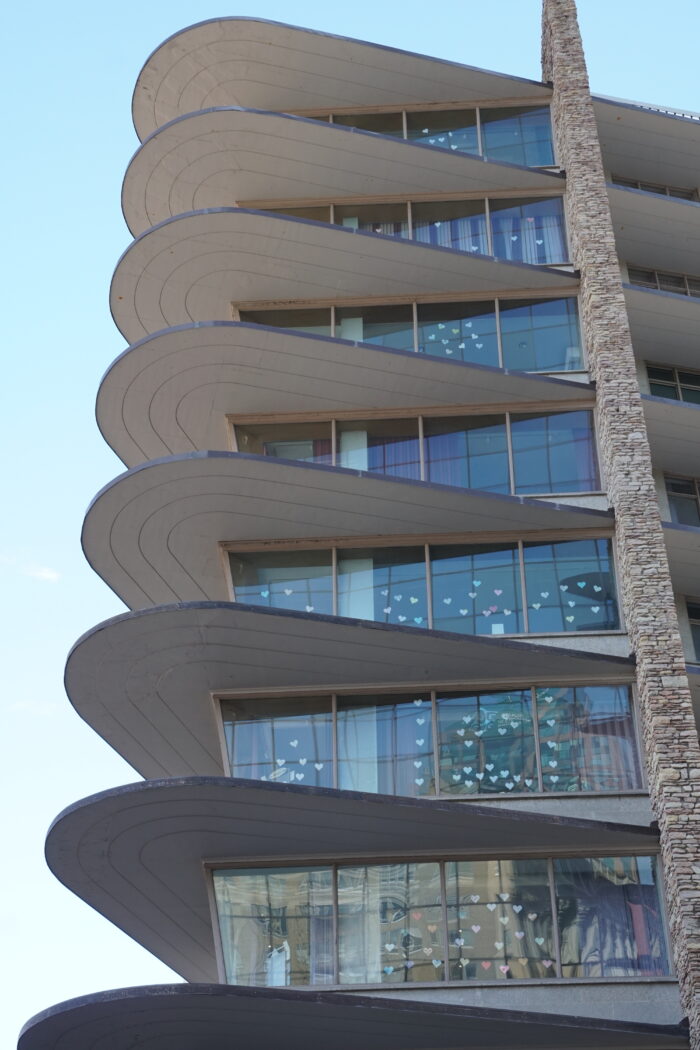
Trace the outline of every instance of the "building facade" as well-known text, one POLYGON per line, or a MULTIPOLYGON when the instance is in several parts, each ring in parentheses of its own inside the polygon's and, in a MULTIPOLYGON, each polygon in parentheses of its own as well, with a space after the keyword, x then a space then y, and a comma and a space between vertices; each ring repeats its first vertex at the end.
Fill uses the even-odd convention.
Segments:
POLYGON ((167 40, 146 62, 133 97, 140 145, 124 176, 123 211, 134 240, 117 265, 110 294, 114 320, 129 345, 101 381, 98 426, 127 469, 92 501, 82 533, 87 560, 131 610, 91 630, 70 652, 65 681, 72 704, 145 780, 80 801, 57 818, 47 837, 47 861, 58 879, 181 975, 187 984, 118 990, 55 1006, 26 1025, 19 1049, 224 1050, 232 1040, 299 1046, 324 1039, 342 1047, 561 1046, 659 1049, 700 1045, 700 750, 692 697, 700 694, 700 486, 695 437, 700 433, 700 198, 700 118, 590 95, 574 0, 543 0, 543 81, 534 82, 261 20, 232 18, 200 23, 167 40))

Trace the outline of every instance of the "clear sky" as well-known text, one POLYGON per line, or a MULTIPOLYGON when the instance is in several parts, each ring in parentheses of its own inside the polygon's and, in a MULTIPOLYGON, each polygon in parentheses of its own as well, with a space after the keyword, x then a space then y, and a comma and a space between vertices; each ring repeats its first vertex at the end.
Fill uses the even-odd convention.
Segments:
MULTIPOLYGON (((133 771, 77 717, 64 695, 62 676, 66 651, 87 628, 123 610, 122 604, 92 572, 80 553, 79 533, 86 505, 99 488, 124 468, 103 442, 94 423, 94 399, 100 377, 125 344, 110 320, 107 296, 112 269, 129 240, 119 207, 121 177, 137 142, 130 120, 131 91, 142 63, 164 38, 191 23, 222 15, 252 15, 360 38, 520 76, 539 78, 539 0, 448 0, 427 4, 406 0, 358 0, 343 6, 312 0, 257 0, 256 5, 230 8, 188 0, 123 0, 114 4, 14 2, 4 15, 5 159, 2 165, 4 336, 1 426, 4 452, 0 551, 2 667, 3 887, 0 896, 0 938, 5 1000, 0 1015, 0 1048, 13 1048, 20 1025, 31 1015, 62 1000, 102 989, 176 979, 165 967, 63 888, 46 870, 42 845, 48 824, 63 807, 94 792, 138 779, 133 771)), ((578 0, 593 91, 699 111, 698 50, 700 7, 696 0, 674 0, 670 17, 652 0, 578 0)))

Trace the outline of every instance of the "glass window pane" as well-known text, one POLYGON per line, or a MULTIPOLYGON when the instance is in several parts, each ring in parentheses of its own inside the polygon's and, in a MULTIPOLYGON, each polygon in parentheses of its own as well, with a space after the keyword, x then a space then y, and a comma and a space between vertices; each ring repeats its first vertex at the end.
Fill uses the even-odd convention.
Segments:
POLYGON ((688 290, 688 294, 692 297, 700 297, 700 279, 688 277, 687 280, 688 290))
POLYGON ((332 615, 332 580, 330 551, 281 551, 244 553, 230 552, 230 562, 235 601, 268 607, 332 615))
POLYGON ((689 371, 678 371, 678 381, 684 386, 691 386, 700 387, 700 373, 689 371))
POLYGON ((561 943, 562 977, 588 977, 663 976, 669 972, 656 878, 656 865, 654 857, 634 857, 559 859, 554 861, 556 894, 561 943))
POLYGON ((700 389, 693 387, 682 386, 681 389, 682 400, 688 402, 696 404, 700 404, 700 389))
POLYGON ((214 872, 214 885, 227 981, 236 984, 270 986, 329 984, 334 982, 334 950, 332 872, 327 868, 282 868, 271 870, 218 870, 214 872))
POLYGON ((681 294, 686 294, 685 280, 683 276, 663 273, 658 273, 658 277, 659 287, 661 290, 673 292, 681 294))
POLYGON ((656 271, 646 270, 638 268, 628 267, 628 277, 631 284, 656 289, 658 288, 657 282, 656 271))
POLYGON ((321 336, 330 337, 331 333, 331 309, 315 309, 311 310, 297 309, 293 310, 241 311, 240 318, 242 322, 258 324, 274 327, 287 328, 321 336))
POLYGON ((439 696, 436 701, 437 710, 440 793, 452 796, 501 793, 512 794, 538 790, 530 690, 466 695, 452 693, 439 696))
POLYGON ((498 343, 494 302, 480 303, 418 304, 418 348, 419 352, 454 360, 483 364, 495 367, 499 366, 498 343))
POLYGON ((695 482, 689 479, 666 476, 665 483, 672 522, 693 526, 700 526, 700 508, 698 501, 695 482))
POLYGON ((346 228, 401 238, 405 238, 409 236, 407 205, 402 203, 387 204, 379 203, 375 204, 335 206, 334 213, 334 223, 346 228))
POLYGON ((538 108, 523 108, 481 109, 481 121, 485 155, 492 160, 526 166, 554 166, 554 159, 550 119, 548 106, 538 108))
POLYGON ((700 622, 691 622, 691 634, 694 652, 696 661, 700 661, 700 622))
POLYGON ((342 789, 419 797, 435 794, 430 696, 413 695, 407 696, 354 696, 338 698, 337 729, 338 769, 338 787, 342 789))
POLYGON ((415 480, 420 480, 420 452, 418 434, 418 420, 373 420, 337 422, 337 466, 415 480))
POLYGON ((555 372, 581 369, 583 365, 577 303, 573 297, 553 300, 541 300, 505 301, 500 303, 500 318, 504 368, 525 371, 544 371, 555 372))
POLYGON ((290 697, 276 700, 231 700, 222 702, 222 712, 231 776, 266 781, 279 781, 310 786, 333 787, 332 752, 332 719, 330 698, 290 697))
POLYGON ((674 369, 657 366, 647 365, 647 373, 650 379, 658 380, 673 383, 676 381, 674 369))
POLYGON ((510 493, 510 485, 505 420, 502 415, 473 417, 426 419, 424 423, 425 459, 426 479, 436 483, 499 493, 510 493))
POLYGON ((363 307, 336 308, 336 337, 356 342, 362 342, 402 350, 413 351, 413 312, 411 306, 391 306, 363 307))
POLYGON ((633 722, 631 693, 628 686, 587 686, 572 688, 549 687, 536 690, 543 780, 544 789, 550 791, 626 791, 641 787, 641 777, 633 722))
POLYGON ((338 551, 338 613, 343 616, 415 627, 427 627, 426 567, 423 547, 411 548, 344 550, 338 551))
POLYGON ((284 208, 267 208, 266 211, 272 213, 300 219, 329 223, 330 221, 330 206, 318 207, 296 208, 292 207, 284 208))
POLYGON ((522 632, 522 621, 518 549, 516 544, 461 546, 434 546, 430 550, 431 562, 433 610, 433 622, 435 629, 472 634, 509 634, 522 632))
POLYGON ((413 236, 415 240, 435 246, 466 252, 486 254, 488 250, 486 227, 485 207, 483 199, 469 201, 447 201, 421 202, 412 204, 413 236))
POLYGON ((525 571, 530 632, 541 633, 614 630, 619 627, 615 582, 613 572, 610 540, 568 541, 548 544, 524 543, 525 571))
POLYGON ((403 120, 401 111, 393 113, 371 114, 364 113, 333 115, 333 124, 349 126, 378 134, 403 137, 403 120))
POLYGON ((338 869, 338 935, 340 983, 349 984, 432 982, 444 980, 444 935, 439 864, 432 863, 343 867, 338 869))
POLYGON ((680 393, 676 385, 664 384, 658 382, 650 381, 650 393, 655 396, 675 400, 681 400, 680 393))
POLYGON ((556 969, 548 872, 546 860, 481 860, 446 863, 446 884, 450 978, 454 980, 473 979, 508 979, 557 977, 556 969))
POLYGON ((531 201, 519 201, 496 199, 490 199, 491 224, 493 239, 493 253, 496 258, 530 264, 545 264, 564 263, 569 260, 564 229, 564 219, 562 199, 558 197, 531 201))
POLYGON ((474 154, 478 154, 479 150, 476 115, 476 110, 453 110, 451 111, 433 111, 407 114, 407 136, 409 140, 436 147, 474 154))
POLYGON ((239 452, 300 461, 330 465, 332 460, 331 422, 312 423, 235 426, 236 441, 239 452))
POLYGON ((593 428, 593 416, 589 410, 541 415, 511 416, 511 429, 516 493, 523 494, 558 492, 562 493, 597 491, 599 485, 593 428))

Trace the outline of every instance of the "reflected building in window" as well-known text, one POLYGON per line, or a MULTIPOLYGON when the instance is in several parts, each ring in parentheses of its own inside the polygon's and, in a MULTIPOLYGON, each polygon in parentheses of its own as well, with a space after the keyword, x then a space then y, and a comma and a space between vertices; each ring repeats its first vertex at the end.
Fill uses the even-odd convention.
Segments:
POLYGON ((700 468, 694 443, 700 375, 692 354, 697 279, 682 236, 697 220, 697 188, 688 184, 698 121, 587 94, 571 0, 545 0, 545 41, 560 57, 535 81, 249 17, 203 22, 171 37, 146 61, 133 98, 139 145, 124 177, 124 213, 134 240, 115 269, 111 307, 128 347, 102 379, 96 415, 103 435, 128 468, 93 500, 82 531, 86 558, 129 610, 86 634, 70 654, 65 685, 77 712, 145 778, 74 804, 52 825, 47 861, 64 884, 173 969, 185 984, 96 995, 52 1009, 26 1027, 19 1050, 89 1045, 115 1050, 146 1040, 151 1050, 225 1050, 231 1043, 324 1042, 370 1050, 473 1046, 674 1050, 698 1044, 700 988, 692 930, 700 856, 692 838, 697 735, 683 672, 700 664, 700 468), (630 322, 635 358, 617 329, 630 322))

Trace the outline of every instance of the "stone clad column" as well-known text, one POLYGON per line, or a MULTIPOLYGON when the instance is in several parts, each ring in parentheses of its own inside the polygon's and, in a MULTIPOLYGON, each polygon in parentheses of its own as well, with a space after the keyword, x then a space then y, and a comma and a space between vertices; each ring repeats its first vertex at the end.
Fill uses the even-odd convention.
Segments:
POLYGON ((615 512, 617 560, 625 619, 637 661, 638 699, 651 803, 659 825, 672 944, 683 1005, 689 1016, 692 1046, 700 1049, 700 753, 652 471, 650 454, 605 183, 601 153, 574 0, 543 0, 542 47, 543 79, 553 82, 552 118, 558 159, 567 176, 566 210, 572 261, 581 274, 581 319, 592 378, 597 382, 597 420, 601 455, 609 500, 615 512))

